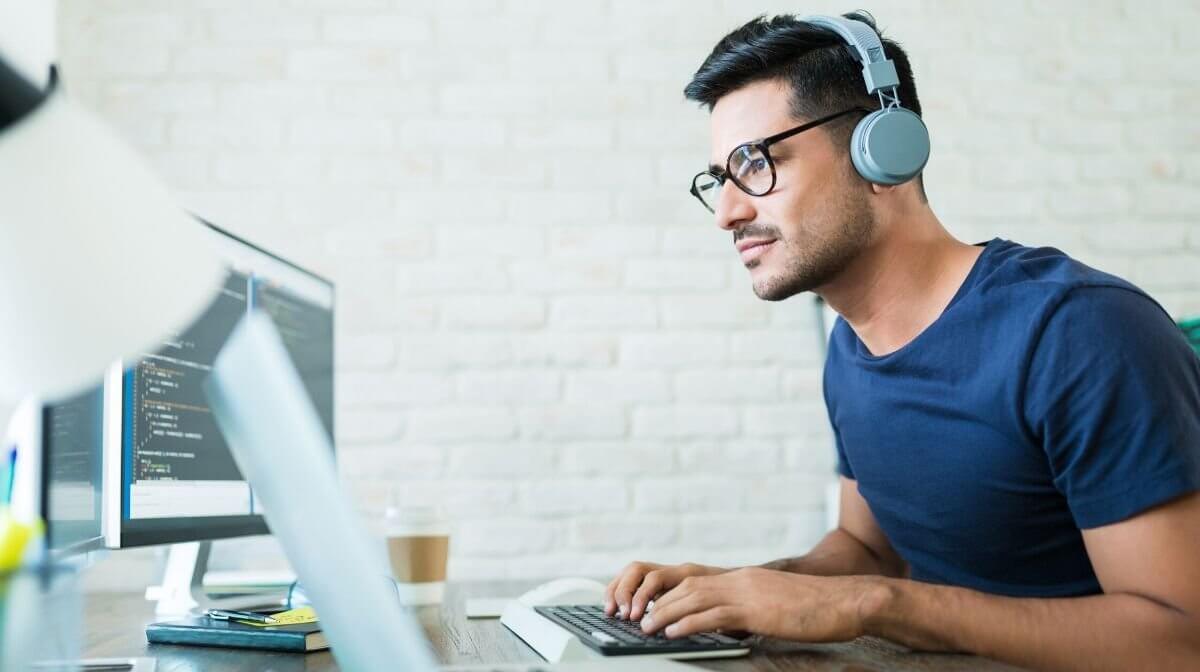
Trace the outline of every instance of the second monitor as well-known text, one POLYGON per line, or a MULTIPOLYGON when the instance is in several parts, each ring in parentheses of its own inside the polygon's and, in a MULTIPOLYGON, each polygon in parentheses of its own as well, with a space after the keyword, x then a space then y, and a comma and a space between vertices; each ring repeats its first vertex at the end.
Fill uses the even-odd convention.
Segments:
POLYGON ((215 423, 201 387, 217 355, 236 323, 251 310, 262 310, 271 316, 331 439, 334 433, 333 386, 333 286, 329 281, 209 224, 231 268, 224 287, 198 320, 184 332, 169 337, 135 361, 122 361, 111 368, 104 385, 105 545, 114 548, 197 541, 268 533, 261 505, 235 463, 231 453, 215 423))

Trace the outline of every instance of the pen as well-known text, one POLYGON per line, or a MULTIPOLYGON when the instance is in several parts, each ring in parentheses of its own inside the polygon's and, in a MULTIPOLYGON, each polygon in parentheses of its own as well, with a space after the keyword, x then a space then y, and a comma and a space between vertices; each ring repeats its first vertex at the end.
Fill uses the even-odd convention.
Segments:
POLYGON ((208 609, 205 615, 214 620, 242 620, 251 621, 259 623, 275 623, 276 619, 268 615, 255 612, 234 610, 216 609, 208 609))
POLYGON ((17 448, 15 445, 9 448, 7 478, 7 482, 5 486, 3 502, 7 503, 11 502, 12 495, 15 479, 15 465, 17 457, 17 448))

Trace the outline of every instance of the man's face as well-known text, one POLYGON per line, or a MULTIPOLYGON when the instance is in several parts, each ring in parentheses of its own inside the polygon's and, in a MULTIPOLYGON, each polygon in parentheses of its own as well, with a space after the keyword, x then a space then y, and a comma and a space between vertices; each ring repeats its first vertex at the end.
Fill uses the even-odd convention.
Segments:
MULTIPOLYGON (((741 259, 750 273, 754 291, 760 299, 775 301, 822 286, 840 274, 870 242, 876 225, 868 200, 869 187, 854 173, 844 147, 836 147, 822 127, 804 132, 770 146, 769 151, 777 172, 774 190, 763 196, 750 196, 727 179, 714 210, 718 226, 732 232, 741 259)), ((789 109, 790 86, 780 80, 769 80, 748 85, 720 98, 711 113, 712 154, 710 162, 724 170, 729 153, 740 144, 782 132, 810 120, 794 118, 789 109)))

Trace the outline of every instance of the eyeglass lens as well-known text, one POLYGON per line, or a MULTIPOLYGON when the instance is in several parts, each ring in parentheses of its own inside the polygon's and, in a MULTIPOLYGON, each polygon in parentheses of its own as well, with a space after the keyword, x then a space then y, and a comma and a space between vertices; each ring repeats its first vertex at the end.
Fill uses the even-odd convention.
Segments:
POLYGON ((739 186, 752 195, 763 195, 770 191, 772 185, 773 169, 767 157, 757 145, 741 145, 732 152, 729 158, 729 167, 730 175, 739 186))
POLYGON ((693 189, 695 193, 707 209, 714 212, 721 192, 722 186, 721 181, 714 176, 708 173, 700 173, 695 178, 693 184, 693 189))

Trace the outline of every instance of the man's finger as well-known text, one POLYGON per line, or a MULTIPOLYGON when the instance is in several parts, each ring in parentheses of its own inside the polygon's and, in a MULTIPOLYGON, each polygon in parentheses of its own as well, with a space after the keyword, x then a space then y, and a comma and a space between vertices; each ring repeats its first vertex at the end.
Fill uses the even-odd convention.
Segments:
POLYGON ((619 579, 614 595, 619 615, 623 618, 627 618, 630 611, 630 603, 634 593, 640 585, 648 571, 645 567, 635 566, 626 570, 619 579))
MULTIPOLYGON (((683 618, 693 613, 704 611, 716 606, 712 592, 707 591, 685 590, 664 606, 660 600, 656 600, 654 610, 641 620, 641 626, 644 632, 649 633, 657 632, 683 618)), ((686 583, 682 583, 668 594, 679 593, 686 583)))
POLYGON ((719 605, 706 610, 686 615, 665 628, 664 635, 671 639, 683 637, 698 633, 715 631, 719 629, 730 630, 738 630, 744 627, 740 621, 737 608, 729 605, 719 605))
POLYGON ((666 583, 665 570, 655 570, 646 574, 640 586, 632 597, 628 616, 629 620, 639 620, 645 613, 646 604, 652 599, 664 588, 666 583))
POLYGON ((607 585, 604 592, 604 610, 606 615, 611 617, 616 612, 616 604, 614 596, 615 590, 619 577, 619 575, 613 578, 607 585))
POLYGON ((655 612, 668 607, 675 601, 694 591, 700 585, 712 584, 712 580, 707 577, 685 577, 685 578, 669 588, 654 600, 655 604, 654 608, 655 612))

